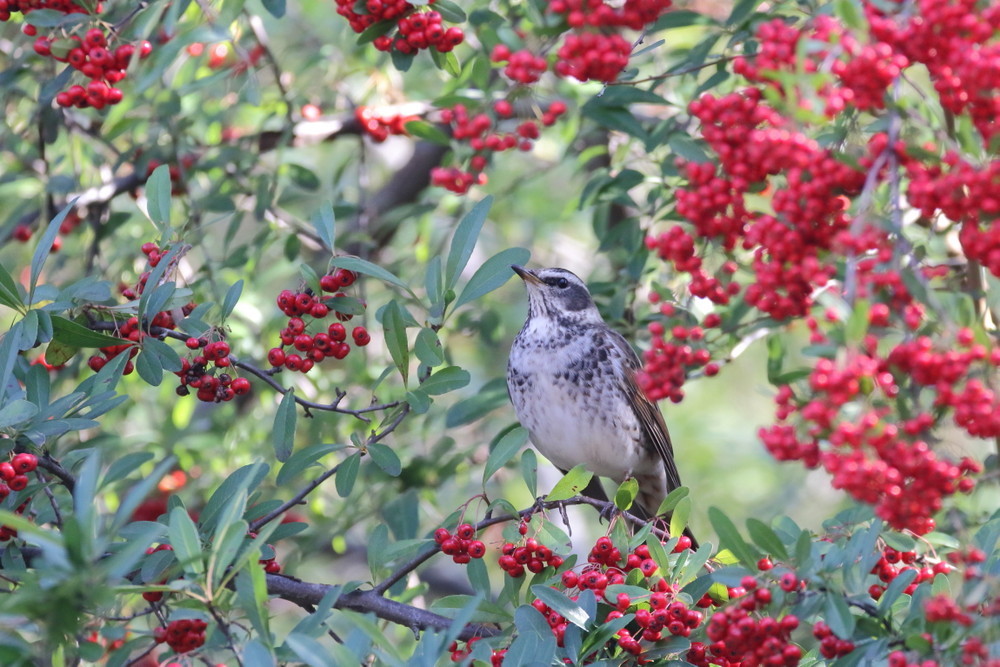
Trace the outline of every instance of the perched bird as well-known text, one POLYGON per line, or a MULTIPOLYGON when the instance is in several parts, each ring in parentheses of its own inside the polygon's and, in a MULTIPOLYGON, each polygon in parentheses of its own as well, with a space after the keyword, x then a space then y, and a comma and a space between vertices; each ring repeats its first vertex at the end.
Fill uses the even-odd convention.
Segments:
POLYGON ((515 265, 510 268, 525 282, 528 294, 528 317, 511 348, 506 379, 514 410, 538 451, 564 472, 581 463, 596 475, 608 477, 619 483, 632 476, 638 482, 639 492, 636 500, 648 518, 654 515, 666 495, 681 484, 668 431, 661 413, 637 385, 635 376, 642 362, 624 337, 605 324, 584 282, 572 272, 559 268, 531 270, 515 265))

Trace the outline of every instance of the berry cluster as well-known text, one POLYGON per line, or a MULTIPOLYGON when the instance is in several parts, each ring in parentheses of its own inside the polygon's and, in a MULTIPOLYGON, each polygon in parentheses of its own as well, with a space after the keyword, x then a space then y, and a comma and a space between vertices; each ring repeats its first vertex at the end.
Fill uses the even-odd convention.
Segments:
POLYGON ((671 0, 627 0, 614 6, 601 0, 556 0, 548 3, 548 12, 563 16, 570 30, 557 52, 557 61, 554 69, 557 75, 584 81, 593 80, 608 83, 615 81, 628 62, 633 45, 617 31, 623 29, 642 30, 655 21, 671 7, 671 0))
POLYGON ((457 526, 454 535, 443 527, 436 530, 434 534, 434 539, 444 554, 451 556, 453 561, 460 564, 467 564, 473 559, 482 559, 486 553, 486 545, 481 541, 476 539, 476 530, 471 524, 463 523, 457 526))
MULTIPOLYGON (((472 653, 475 643, 479 641, 480 637, 473 637, 468 640, 464 647, 459 646, 458 641, 453 641, 449 647, 451 661, 456 663, 465 662, 469 655, 472 653)), ((503 665, 504 656, 506 655, 507 649, 493 649, 491 652, 491 667, 498 667, 503 665)))
POLYGON ((415 120, 419 120, 417 116, 412 115, 396 114, 384 116, 377 113, 371 108, 364 106, 358 106, 355 110, 355 118, 367 135, 377 143, 383 142, 391 135, 407 135, 406 124, 415 120))
MULTIPOLYGON (((936 419, 921 414, 895 424, 889 407, 871 404, 880 394, 889 400, 900 395, 900 388, 912 382, 917 387, 929 380, 919 375, 931 357, 919 343, 904 342, 894 348, 886 358, 877 354, 875 336, 868 336, 865 352, 856 352, 840 362, 820 358, 807 380, 809 399, 797 400, 791 385, 781 385, 776 397, 778 423, 758 431, 761 440, 777 460, 800 460, 808 467, 823 466, 833 477, 833 487, 843 489, 859 501, 874 505, 876 514, 898 529, 909 529, 921 535, 934 528, 933 514, 941 509, 945 496, 971 491, 975 483, 968 476, 981 468, 968 458, 955 465, 939 458, 920 436, 936 419), (795 417, 799 425, 789 421, 795 417)), ((970 432, 996 420, 982 406, 995 410, 995 397, 979 383, 968 382, 974 389, 954 393, 974 402, 954 412, 970 432), (976 416, 971 422, 964 421, 970 413, 976 416)), ((935 376, 935 391, 946 397, 952 392, 947 376, 935 376)), ((938 408, 952 404, 938 399, 938 408)), ((959 355, 948 353, 952 361, 959 355)))
POLYGON ((819 98, 825 102, 824 113, 831 118, 850 105, 862 110, 882 109, 885 105, 885 93, 889 86, 910 62, 887 43, 861 44, 851 31, 845 30, 832 16, 818 15, 807 26, 800 28, 777 18, 762 24, 755 30, 761 49, 751 58, 737 58, 734 64, 734 71, 751 81, 772 85, 783 93, 783 82, 788 80, 776 75, 782 72, 795 72, 799 66, 799 42, 805 40, 810 44, 810 58, 802 61, 804 71, 811 74, 821 71, 828 72, 838 79, 839 84, 823 83, 817 89, 819 98))
POLYGON ((917 565, 917 552, 909 551, 898 551, 890 547, 884 547, 878 562, 872 567, 871 574, 876 575, 882 583, 871 584, 868 591, 873 599, 878 600, 891 582, 904 572, 909 571, 915 572, 915 579, 905 588, 904 593, 908 595, 913 594, 919 584, 931 580, 938 574, 947 574, 953 568, 945 562, 939 562, 932 565, 917 565))
MULTIPOLYGON (((60 226, 59 234, 54 239, 50 252, 56 253, 61 249, 62 243, 62 237, 70 234, 81 225, 82 219, 76 209, 71 209, 67 214, 60 226)), ((24 223, 19 223, 14 226, 12 233, 12 238, 19 242, 26 243, 33 237, 33 230, 31 225, 24 223)))
MULTIPOLYGON (((708 643, 694 642, 686 655, 687 661, 698 667, 707 667, 712 664, 722 667, 754 667, 760 665, 772 665, 776 667, 796 667, 801 659, 803 651, 790 641, 790 635, 799 625, 799 619, 790 613, 779 619, 763 613, 765 609, 772 601, 772 591, 762 585, 754 576, 743 577, 740 588, 729 589, 730 597, 739 600, 710 616, 706 629, 708 643)), ((785 573, 780 582, 780 587, 788 593, 799 588, 799 582, 793 573, 785 573)))
MULTIPOLYGON (((360 33, 379 22, 388 22, 388 29, 372 41, 375 48, 381 51, 396 51, 403 54, 412 54, 425 49, 432 48, 443 53, 449 52, 464 41, 464 33, 459 27, 444 27, 441 14, 435 11, 422 11, 404 0, 368 0, 362 3, 351 0, 336 0, 338 14, 346 18, 354 32, 360 33), (395 30, 395 36, 390 35, 395 30)), ((434 4, 432 0, 426 4, 434 4)))
MULTIPOLYGON (((13 492, 18 492, 24 490, 28 484, 27 474, 37 469, 37 457, 30 453, 18 453, 9 461, 0 462, 0 501, 4 500, 13 492)), ((6 540, 0 536, 0 541, 6 540)))
POLYGON ((232 400, 235 396, 249 394, 251 386, 247 378, 231 376, 228 372, 222 372, 216 375, 209 371, 209 366, 214 365, 216 369, 232 367, 229 344, 222 340, 209 342, 203 335, 202 337, 189 337, 186 342, 186 348, 193 350, 202 349, 201 353, 190 359, 186 358, 182 359, 182 368, 174 373, 180 378, 180 383, 176 389, 177 396, 188 396, 191 388, 196 389, 196 397, 203 402, 222 402, 232 400))
MULTIPOLYGON (((513 132, 500 131, 497 126, 499 120, 511 117, 513 113, 511 104, 506 100, 499 100, 493 104, 493 115, 483 112, 472 115, 464 105, 460 104, 441 111, 441 121, 452 126, 452 138, 457 141, 467 143, 472 153, 467 162, 467 167, 434 167, 431 172, 431 181, 433 185, 445 188, 458 194, 465 194, 474 184, 483 185, 488 181, 484 172, 493 154, 516 148, 523 151, 530 151, 541 133, 538 122, 534 120, 524 120, 517 125, 513 132)), ((565 103, 556 100, 547 107, 540 120, 543 126, 551 126, 567 109, 565 103)))
POLYGON ((851 641, 837 637, 826 623, 819 621, 813 626, 813 633, 814 637, 820 640, 820 653, 826 658, 832 660, 846 655, 854 651, 856 645, 851 641))
MULTIPOLYGON (((676 403, 683 399, 684 393, 681 388, 690 372, 703 367, 706 376, 715 376, 719 369, 718 364, 710 363, 711 356, 709 350, 703 347, 694 348, 691 343, 704 340, 704 331, 701 326, 687 327, 676 325, 670 331, 672 342, 665 339, 666 327, 660 322, 651 322, 648 328, 653 337, 651 348, 643 353, 644 368, 636 377, 637 383, 651 401, 667 398, 676 403)), ((715 323, 714 319, 709 322, 715 323)))
POLYGON ((507 542, 502 547, 498 563, 507 575, 516 578, 524 576, 526 570, 536 574, 542 571, 547 567, 559 568, 565 560, 550 549, 533 538, 527 538, 522 546, 507 542))
POLYGON ((182 619, 171 622, 163 627, 156 627, 153 633, 154 639, 157 644, 165 643, 177 653, 185 653, 195 650, 203 645, 205 641, 205 631, 208 625, 205 621, 198 619, 182 619))
POLYGON ((490 61, 497 63, 506 63, 504 73, 509 79, 522 84, 530 84, 538 81, 547 68, 547 63, 545 59, 536 55, 529 50, 523 49, 512 53, 510 49, 504 44, 498 44, 491 50, 490 61))
MULTIPOLYGON (((268 353, 268 360, 272 367, 283 367, 291 371, 309 372, 316 364, 328 357, 343 360, 352 349, 346 341, 347 333, 345 326, 339 321, 330 324, 325 331, 309 334, 303 316, 312 317, 312 325, 334 312, 338 320, 349 321, 354 315, 336 310, 329 305, 333 303, 332 299, 316 298, 309 289, 298 292, 284 290, 277 296, 277 304, 283 313, 289 316, 288 324, 280 333, 282 346, 273 348, 268 353), (285 346, 292 346, 297 351, 286 353, 285 346)), ((356 274, 345 269, 337 269, 334 273, 325 275, 319 280, 322 292, 333 292, 333 298, 345 297, 341 290, 355 283, 356 274)), ((359 347, 367 345, 372 338, 364 326, 357 326, 351 331, 354 344, 359 347)))
POLYGON ((924 609, 925 617, 928 622, 933 622, 956 623, 964 626, 968 626, 972 625, 972 619, 967 613, 963 612, 959 605, 946 594, 942 593, 928 599, 924 604, 924 609))

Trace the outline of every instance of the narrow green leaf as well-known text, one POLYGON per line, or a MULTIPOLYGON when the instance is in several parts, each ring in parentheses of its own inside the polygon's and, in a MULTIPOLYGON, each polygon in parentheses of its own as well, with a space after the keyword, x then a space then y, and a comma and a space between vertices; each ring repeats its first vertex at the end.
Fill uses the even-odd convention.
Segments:
POLYGON ((462 23, 466 22, 467 18, 461 6, 449 0, 437 0, 433 8, 439 12, 444 20, 449 23, 462 23))
POLYGON ((445 289, 453 289, 472 254, 482 228, 493 201, 492 195, 488 195, 474 206, 469 212, 465 214, 457 227, 452 240, 445 266, 445 289))
POLYGON ((692 509, 692 502, 690 496, 685 496, 679 500, 671 515, 670 522, 670 532, 672 536, 678 536, 682 534, 684 529, 687 525, 692 509))
POLYGON ((484 484, 499 470, 506 465, 527 442, 528 434, 526 429, 518 426, 505 433, 491 450, 484 468, 483 479, 484 484))
POLYGON ((473 590, 484 598, 489 598, 491 595, 491 588, 487 569, 483 559, 473 559, 466 565, 467 575, 473 590))
POLYGON ((749 518, 746 522, 748 533, 755 544, 768 554, 784 561, 788 560, 789 555, 785 546, 778 536, 768 525, 757 519, 753 518, 749 518))
POLYGON ((537 456, 533 449, 528 448, 524 450, 521 457, 520 464, 522 475, 529 492, 530 497, 534 498, 537 497, 537 456))
POLYGON ((227 574, 226 570, 236 557, 240 547, 247 537, 248 526, 247 522, 241 519, 231 523, 220 524, 221 529, 216 532, 212 545, 209 564, 212 571, 213 585, 218 586, 221 582, 223 577, 227 574))
POLYGON ((746 543, 729 517, 716 507, 710 507, 708 513, 709 519, 720 539, 720 546, 729 549, 738 560, 750 568, 755 568, 758 559, 751 547, 746 543))
POLYGON ((751 15, 761 0, 739 0, 733 7, 731 13, 726 22, 726 26, 740 25, 751 15))
POLYGON ((169 537, 171 545, 178 560, 186 572, 199 574, 204 571, 204 564, 202 560, 202 547, 196 526, 183 506, 176 506, 169 514, 169 537))
POLYGON ((514 275, 510 268, 512 264, 522 265, 527 263, 530 258, 530 251, 523 248, 510 248, 500 252, 489 259, 474 273, 454 304, 455 309, 469 302, 479 298, 503 285, 514 275))
POLYGON ((440 395, 465 387, 469 382, 471 378, 469 372, 461 368, 455 366, 451 366, 438 370, 421 383, 420 388, 430 395, 440 395))
POLYGON ((401 472, 402 466, 399 457, 395 451, 390 447, 381 443, 375 443, 368 446, 368 453, 377 466, 384 472, 393 477, 398 476, 401 472))
POLYGON ((296 404, 294 398, 294 389, 290 388, 283 396, 276 412, 272 433, 272 441, 275 453, 276 459, 281 462, 287 461, 293 449, 294 441, 294 435, 297 417, 296 404))
POLYGON ((419 139, 443 146, 450 146, 450 138, 443 131, 433 124, 422 120, 413 120, 405 124, 405 129, 408 134, 419 139))
POLYGON ((864 16, 864 12, 855 0, 834 0, 834 11, 837 17, 841 19, 843 23, 854 30, 864 30, 868 28, 864 16))
POLYGON ((577 495, 588 485, 594 475, 581 464, 571 469, 554 487, 545 499, 548 501, 555 501, 568 499, 577 495))
POLYGON ((674 510, 678 503, 689 495, 689 491, 688 487, 682 486, 673 490, 664 498, 656 512, 657 517, 674 510))
POLYGON ((374 277, 408 291, 410 291, 406 283, 387 270, 377 265, 357 257, 349 256, 337 257, 331 262, 332 266, 346 269, 374 277))
POLYGON ((59 212, 48 225, 33 253, 30 268, 30 292, 33 293, 45 261, 49 257, 52 246, 57 235, 61 224, 75 204, 76 198, 59 212))
POLYGON ((887 614, 896 600, 902 595, 907 587, 911 584, 918 574, 917 570, 913 568, 901 569, 897 576, 891 581, 882 594, 878 601, 878 611, 880 615, 887 614))
POLYGON ((835 592, 831 592, 826 595, 826 608, 825 619, 831 630, 840 638, 845 639, 849 639, 853 636, 856 620, 851 611, 842 593, 835 592))
POLYGON ((332 253, 335 247, 335 213, 331 202, 325 201, 317 212, 313 217, 312 221, 317 234, 327 249, 332 253))
POLYGON ((418 333, 415 341, 414 352, 420 363, 430 367, 434 367, 444 363, 444 357, 437 334, 431 328, 423 328, 418 333))
POLYGON ((549 586, 543 585, 533 585, 530 589, 534 595, 548 606, 555 610, 567 620, 582 629, 586 630, 590 618, 586 611, 578 604, 559 591, 549 586))
POLYGON ((334 667, 336 663, 329 650, 325 648, 316 639, 293 632, 288 635, 284 645, 303 662, 310 667, 334 667))
POLYGON ((316 444, 305 448, 291 455, 279 470, 274 483, 280 487, 294 479, 305 470, 318 462, 320 458, 344 448, 346 445, 330 444, 316 444))
POLYGON ((223 301, 221 319, 224 320, 232 313, 240 298, 243 288, 244 282, 241 278, 228 289, 223 301))
POLYGON ((335 476, 335 487, 339 496, 346 499, 351 493, 355 483, 360 466, 361 453, 357 452, 342 462, 335 476))
POLYGON ((141 378, 148 384, 152 386, 158 386, 162 382, 163 374, 163 369, 159 359, 155 354, 147 350, 143 350, 135 359, 135 368, 141 378))
POLYGON ((147 212, 151 220, 162 235, 166 235, 169 226, 171 203, 171 194, 172 186, 169 173, 169 165, 163 164, 156 167, 146 182, 145 189, 147 201, 147 212))
POLYGON ((401 309, 396 301, 390 301, 383 311, 383 331, 387 349, 402 377, 404 385, 407 385, 409 365, 409 353, 405 325, 401 309))
POLYGON ((24 305, 19 292, 17 284, 4 266, 0 265, 0 303, 17 311, 23 311, 24 305))
POLYGON ((632 476, 620 484, 615 494, 614 500, 616 507, 622 510, 626 510, 630 509, 638 493, 638 482, 632 476))
POLYGON ((702 163, 709 162, 711 159, 702 147, 700 143, 685 135, 675 134, 669 138, 668 144, 672 153, 677 156, 689 162, 696 163, 702 163))
POLYGON ((80 324, 59 315, 52 315, 53 334, 56 341, 75 347, 104 347, 123 344, 124 340, 113 336, 91 330, 80 324))
POLYGON ((0 428, 5 428, 17 425, 26 422, 36 415, 39 411, 38 406, 26 400, 19 399, 4 405, 0 412, 0 428))

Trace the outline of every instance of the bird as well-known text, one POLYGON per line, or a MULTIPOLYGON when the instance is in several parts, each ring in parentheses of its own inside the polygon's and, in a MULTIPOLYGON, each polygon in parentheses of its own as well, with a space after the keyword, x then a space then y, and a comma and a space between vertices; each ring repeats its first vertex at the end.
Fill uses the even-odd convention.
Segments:
MULTIPOLYGON (((563 268, 528 269, 514 264, 510 268, 524 281, 528 296, 528 315, 511 348, 507 368, 507 387, 517 417, 537 450, 564 473, 580 463, 595 475, 607 477, 618 483, 633 477, 639 485, 636 500, 645 518, 652 518, 668 493, 681 485, 670 436, 661 412, 640 388, 635 377, 643 364, 627 340, 604 321, 585 283, 575 274, 563 268)), ((594 477, 598 494, 604 491, 594 477)))

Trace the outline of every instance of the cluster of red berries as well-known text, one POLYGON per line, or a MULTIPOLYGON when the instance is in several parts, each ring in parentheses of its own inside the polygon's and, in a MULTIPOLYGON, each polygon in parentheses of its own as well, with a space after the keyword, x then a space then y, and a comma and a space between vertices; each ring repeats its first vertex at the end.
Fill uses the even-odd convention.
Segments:
POLYGON ((124 352, 128 352, 130 360, 126 364, 122 373, 127 375, 134 371, 134 364, 131 360, 139 353, 140 348, 137 344, 144 334, 140 329, 138 318, 133 316, 126 320, 118 332, 118 336, 131 342, 99 348, 100 354, 92 355, 88 360, 88 367, 95 372, 100 371, 108 362, 124 352))
MULTIPOLYGON (((465 194, 474 184, 483 185, 488 181, 484 172, 493 154, 516 148, 523 151, 530 151, 541 133, 538 122, 534 120, 525 120, 519 123, 512 133, 500 131, 497 127, 498 120, 509 118, 513 115, 512 105, 506 100, 499 100, 493 104, 494 115, 483 112, 472 115, 464 105, 459 104, 441 111, 441 121, 452 125, 452 138, 457 141, 467 143, 472 152, 467 162, 467 168, 457 167, 435 167, 431 172, 431 181, 433 185, 445 188, 457 194, 465 194)), ((556 100, 547 107, 540 120, 543 126, 551 126, 567 109, 565 103, 556 100)))
POLYGON ((882 551, 880 558, 873 567, 871 571, 882 583, 871 584, 868 591, 873 599, 878 600, 891 582, 904 572, 913 571, 916 576, 903 592, 908 595, 912 595, 919 584, 930 581, 938 574, 946 574, 952 570, 951 566, 944 562, 938 562, 932 565, 918 564, 918 554, 913 551, 899 551, 887 546, 882 551))
POLYGON ((631 42, 616 31, 623 28, 642 30, 657 19, 671 7, 671 0, 628 0, 615 6, 606 3, 602 0, 557 0, 548 4, 548 12, 564 15, 570 30, 557 52, 557 60, 554 70, 558 76, 575 78, 580 81, 594 80, 609 83, 613 82, 627 65, 632 48, 631 42))
POLYGON ((934 596, 926 600, 924 604, 924 609, 925 617, 928 622, 935 622, 956 623, 963 626, 970 626, 973 622, 972 618, 968 614, 963 611, 956 601, 951 598, 946 594, 942 593, 934 596))
POLYGON ((800 65, 798 61, 799 43, 805 39, 810 45, 809 58, 800 63, 806 73, 828 72, 837 78, 839 85, 828 83, 821 84, 817 91, 819 99, 825 101, 825 115, 832 117, 841 112, 849 105, 861 110, 882 109, 885 105, 885 93, 889 86, 909 64, 909 60, 886 43, 861 44, 851 31, 844 29, 832 16, 817 15, 804 28, 787 23, 782 19, 774 19, 758 26, 756 33, 761 49, 751 58, 738 57, 734 62, 734 71, 751 81, 772 85, 783 92, 785 78, 780 77, 781 72, 795 72, 800 65))
POLYGON ((369 107, 359 105, 355 110, 355 118, 367 135, 377 143, 383 142, 391 135, 407 135, 406 124, 414 120, 418 120, 418 116, 401 114, 381 115, 369 107))
MULTIPOLYGON (((889 407, 868 407, 869 393, 878 390, 889 400, 899 395, 901 385, 921 380, 913 376, 914 353, 920 349, 907 342, 901 343, 885 358, 876 353, 876 337, 868 335, 864 352, 859 351, 839 362, 821 358, 806 380, 810 399, 797 400, 791 385, 780 386, 776 398, 776 424, 759 430, 759 436, 773 456, 779 460, 800 460, 808 467, 823 466, 833 477, 833 487, 845 490, 857 500, 874 505, 876 514, 898 529, 909 529, 921 535, 933 529, 932 515, 942 508, 944 498, 959 492, 970 492, 975 482, 968 476, 982 469, 974 460, 964 459, 957 464, 940 459, 919 436, 937 420, 919 415, 895 424, 889 407), (789 422, 795 416, 799 424, 789 422)), ((934 389, 940 393, 948 389, 937 384, 934 389)), ((992 406, 995 398, 990 395, 986 403, 992 406)))
POLYGON ((454 535, 445 528, 438 528, 434 533, 434 539, 444 554, 451 556, 453 561, 460 564, 467 564, 473 559, 482 559, 486 553, 486 545, 481 541, 476 539, 476 530, 471 524, 463 523, 457 526, 454 535))
MULTIPOLYGON (((394 24, 384 33, 373 40, 374 47, 381 51, 396 51, 403 54, 412 54, 424 49, 433 48, 439 52, 449 52, 464 41, 464 32, 458 27, 444 27, 440 12, 417 10, 414 5, 404 0, 367 0, 363 3, 352 0, 336 0, 338 14, 345 17, 354 31, 360 33, 377 23, 385 21, 394 24), (395 37, 388 34, 395 31, 395 37)), ((429 0, 428 4, 433 4, 434 0, 429 0)))
MULTIPOLYGON (((752 667, 771 664, 775 667, 796 667, 801 659, 803 651, 790 641, 790 635, 799 625, 799 619, 791 613, 779 619, 762 612, 772 601, 771 589, 762 586, 756 577, 748 576, 743 578, 740 587, 729 590, 730 597, 739 601, 713 614, 706 627, 706 635, 709 643, 694 642, 686 655, 686 660, 697 667, 707 667, 711 664, 723 667, 752 667)), ((793 573, 785 573, 780 582, 780 587, 787 592, 798 590, 800 583, 793 573)))
POLYGON ((564 562, 564 558, 556 554, 548 547, 538 542, 537 538, 527 538, 522 546, 510 542, 503 544, 498 563, 507 575, 516 578, 523 577, 526 571, 537 574, 547 567, 559 568, 564 562))
POLYGON ((234 377, 225 371, 214 376, 209 370, 209 366, 213 364, 217 368, 229 368, 232 364, 229 344, 221 340, 209 342, 205 337, 189 337, 186 342, 187 348, 193 350, 203 349, 201 353, 191 359, 183 358, 181 370, 174 372, 180 379, 180 383, 176 389, 177 396, 188 396, 191 388, 196 389, 196 397, 203 402, 223 402, 232 400, 235 396, 249 394, 251 387, 249 380, 243 377, 234 377))
POLYGON ((153 634, 156 644, 166 643, 175 653, 186 653, 196 650, 204 644, 207 625, 205 621, 198 619, 180 619, 169 623, 164 627, 155 628, 153 634))
MULTIPOLYGON (((479 641, 480 637, 473 637, 468 640, 464 646, 460 646, 457 641, 453 641, 449 646, 450 655, 451 661, 457 663, 465 661, 472 652, 474 647, 475 643, 479 641)), ((491 649, 491 667, 499 667, 502 665, 507 649, 491 649)))
POLYGON ((995 93, 1000 87, 1000 46, 995 39, 996 28, 1000 23, 1000 8, 994 3, 980 3, 975 0, 956 0, 952 2, 937 0, 917 0, 912 7, 903 8, 869 1, 862 3, 873 38, 891 45, 893 49, 910 60, 925 64, 943 107, 954 114, 967 114, 982 136, 984 147, 989 146, 991 140, 1000 130, 1000 97, 995 93))
MULTIPOLYGON (((684 393, 682 387, 690 372, 703 367, 705 376, 714 376, 719 372, 718 363, 710 363, 711 355, 706 347, 695 347, 691 344, 704 340, 704 330, 701 326, 686 327, 678 325, 669 330, 672 340, 665 339, 666 328, 660 321, 649 323, 648 328, 652 336, 652 347, 643 353, 643 368, 636 378, 638 385, 650 400, 656 401, 668 397, 673 403, 678 403, 683 399, 684 393)), ((707 322, 715 325, 718 315, 707 322)))
POLYGON ((39 37, 34 44, 34 52, 61 62, 65 62, 92 80, 85 86, 76 84, 57 94, 55 99, 57 104, 63 107, 69 107, 101 109, 108 105, 118 104, 123 98, 122 90, 113 86, 125 78, 129 65, 136 54, 144 60, 152 53, 152 45, 144 39, 137 47, 128 43, 118 45, 112 52, 109 48, 104 30, 95 27, 88 30, 82 39, 76 35, 60 38, 53 36, 39 37))
POLYGON ((846 655, 854 651, 855 645, 852 641, 845 639, 839 638, 826 623, 819 621, 813 626, 813 634, 816 639, 820 640, 820 653, 826 658, 832 660, 846 655))
MULTIPOLYGON (((284 290, 277 296, 277 304, 283 313, 289 316, 288 325, 280 331, 281 345, 268 351, 268 360, 272 367, 283 367, 291 371, 309 372, 316 364, 328 357, 343 359, 349 354, 351 348, 347 342, 347 332, 345 326, 339 321, 330 324, 326 330, 310 335, 307 331, 307 325, 302 316, 310 316, 314 323, 327 317, 330 313, 334 313, 338 320, 349 321, 354 315, 332 309, 324 299, 314 297, 310 290, 298 292, 284 290), (284 346, 292 346, 297 352, 285 353, 284 346)), ((341 290, 353 284, 357 275, 345 269, 337 269, 334 273, 325 275, 320 280, 320 286, 323 292, 332 292, 334 299, 345 296, 341 290)), ((353 343, 360 347, 367 345, 372 338, 364 326, 356 326, 352 331, 353 343)))
POLYGON ((0 501, 4 500, 13 492, 18 492, 24 490, 28 484, 27 474, 37 469, 37 457, 30 453, 20 453, 13 456, 11 460, 0 463, 0 501))
POLYGON ((1000 276, 1000 198, 997 194, 997 184, 1000 180, 1000 161, 994 160, 980 167, 970 164, 951 151, 945 153, 941 165, 931 165, 910 156, 903 150, 898 150, 909 177, 909 184, 906 191, 907 200, 929 219, 938 211, 961 225, 959 240, 967 257, 980 263, 995 276, 1000 276), (955 195, 963 192, 961 197, 955 195))
POLYGON ((536 83, 547 68, 546 59, 533 53, 529 49, 524 49, 513 52, 504 44, 498 44, 491 50, 490 61, 497 63, 506 63, 504 73, 509 79, 522 84, 536 83))

